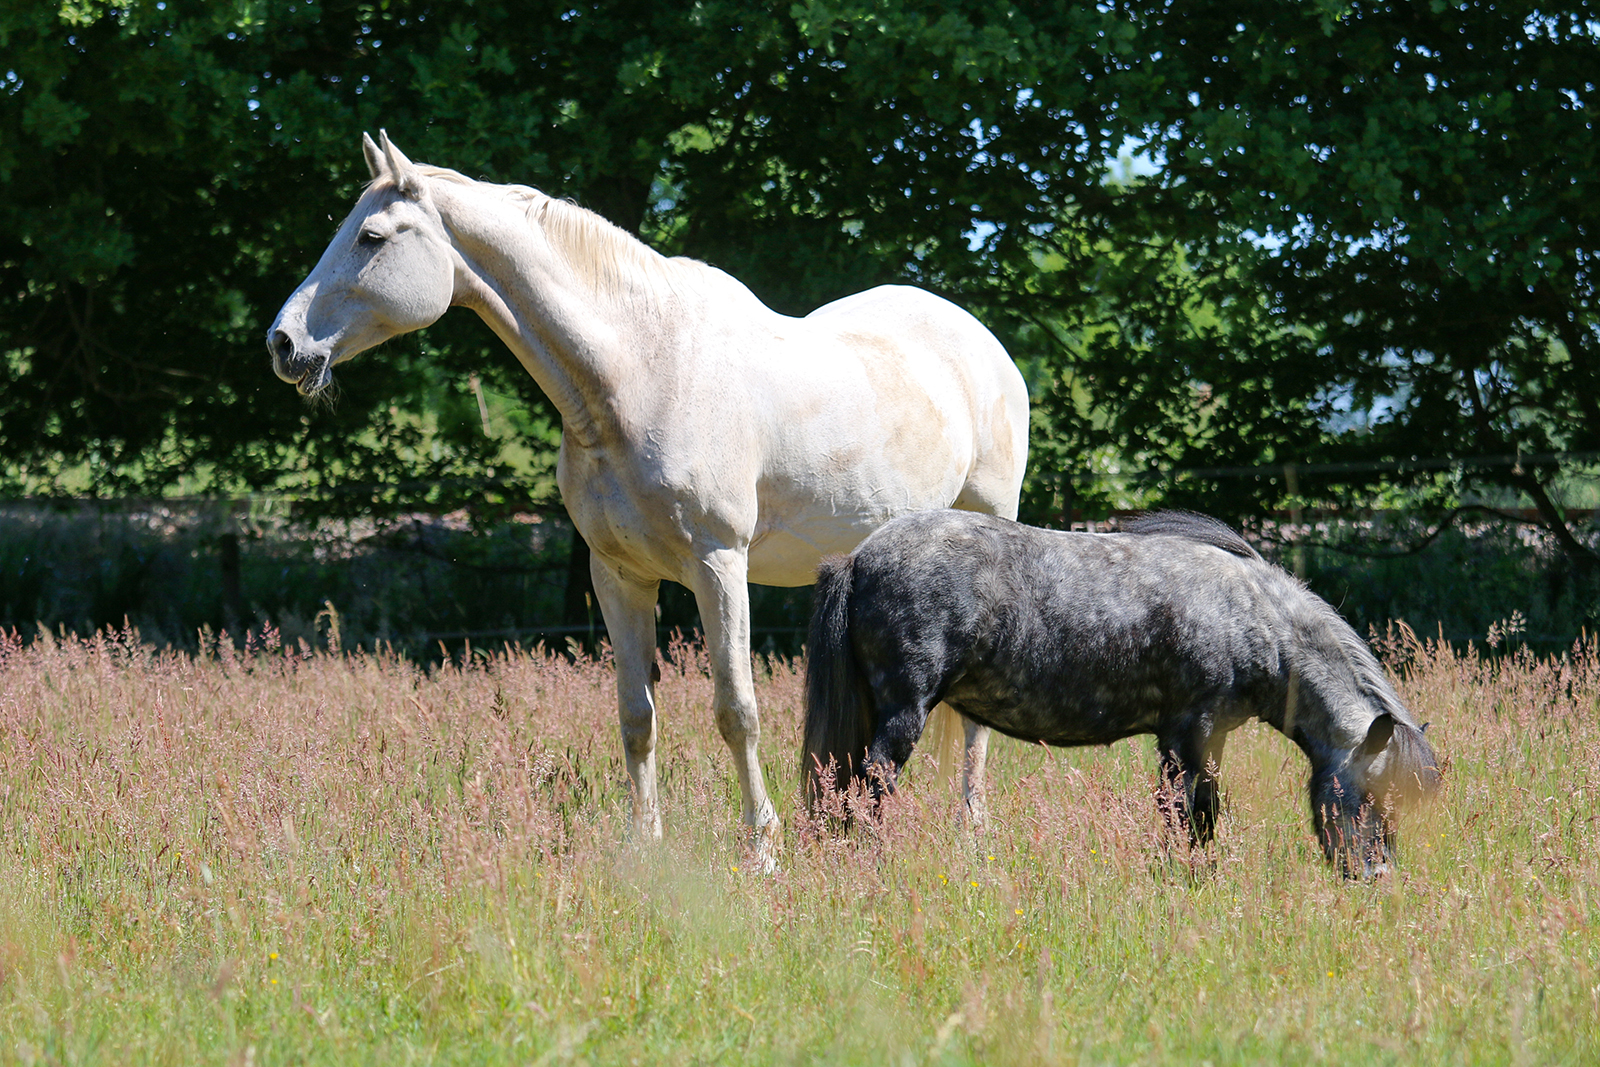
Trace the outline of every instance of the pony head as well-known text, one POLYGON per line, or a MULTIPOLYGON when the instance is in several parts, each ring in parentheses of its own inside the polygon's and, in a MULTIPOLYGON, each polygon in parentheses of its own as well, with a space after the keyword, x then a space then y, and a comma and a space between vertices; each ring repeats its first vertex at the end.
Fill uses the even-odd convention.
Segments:
POLYGON ((372 181, 316 265, 283 306, 266 337, 275 373, 306 396, 315 396, 332 384, 332 366, 393 337, 428 326, 444 314, 454 300, 458 257, 430 196, 424 171, 404 156, 381 129, 377 143, 364 133, 363 146, 372 181))
POLYGON ((1386 872, 1394 858, 1398 811, 1425 798, 1437 789, 1441 776, 1436 755, 1425 737, 1426 725, 1419 728, 1384 710, 1371 721, 1362 740, 1347 752, 1345 760, 1331 759, 1313 770, 1311 793, 1314 827, 1328 859, 1347 877, 1372 877, 1386 872))

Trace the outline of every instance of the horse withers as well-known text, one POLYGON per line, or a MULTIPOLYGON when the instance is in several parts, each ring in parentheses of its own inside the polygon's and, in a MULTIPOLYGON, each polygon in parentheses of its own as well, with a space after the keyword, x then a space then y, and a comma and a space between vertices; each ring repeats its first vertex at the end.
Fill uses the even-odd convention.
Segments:
POLYGON ((874 794, 889 790, 921 735, 928 710, 943 700, 969 719, 1023 740, 1058 745, 1107 744, 1137 734, 1154 734, 1174 813, 1199 845, 1210 840, 1220 805, 1216 773, 1227 733, 1253 717, 1273 725, 1300 747, 1311 763, 1310 796, 1315 831, 1329 860, 1348 876, 1379 874, 1393 858, 1396 810, 1435 789, 1440 778, 1433 750, 1365 643, 1331 607, 1222 523, 1191 513, 1163 512, 1136 520, 1115 534, 1046 531, 987 515, 942 511, 902 517, 873 532, 851 555, 825 560, 819 576, 809 642, 803 772, 813 806, 823 788, 847 788, 853 775, 865 778, 874 794))

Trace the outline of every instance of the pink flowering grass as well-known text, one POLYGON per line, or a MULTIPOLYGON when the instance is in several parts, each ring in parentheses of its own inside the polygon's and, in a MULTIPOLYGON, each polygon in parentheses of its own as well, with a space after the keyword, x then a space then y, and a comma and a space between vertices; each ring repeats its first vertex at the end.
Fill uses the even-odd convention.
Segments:
POLYGON ((1398 874, 1375 884, 1344 883, 1326 867, 1309 830, 1303 756, 1266 727, 1238 731, 1222 762, 1226 807, 1215 846, 1196 855, 1167 835, 1154 805, 1155 765, 1148 740, 1067 752, 996 739, 991 764, 990 827, 974 835, 959 827, 957 801, 919 757, 883 809, 842 836, 800 811, 795 773, 803 685, 798 665, 774 660, 757 671, 766 771, 788 829, 782 869, 770 877, 749 870, 730 765, 711 721, 708 664, 697 645, 674 644, 658 687, 665 841, 631 844, 609 664, 536 650, 500 650, 429 669, 392 657, 256 645, 244 656, 222 642, 200 657, 150 650, 132 633, 0 644, 0 1062, 53 1063, 948 1062, 1587 1062, 1600 1050, 1600 826, 1600 660, 1585 648, 1555 659, 1461 653, 1397 629, 1379 645, 1449 768, 1438 800, 1403 825, 1398 874))

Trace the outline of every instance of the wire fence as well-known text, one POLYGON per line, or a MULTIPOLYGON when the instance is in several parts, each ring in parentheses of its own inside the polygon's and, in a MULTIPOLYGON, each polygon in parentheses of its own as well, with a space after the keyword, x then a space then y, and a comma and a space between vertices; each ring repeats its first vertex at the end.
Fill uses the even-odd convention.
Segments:
MULTIPOLYGON (((185 643, 201 628, 234 632, 270 620, 314 641, 325 611, 336 605, 351 640, 398 642, 411 649, 507 643, 596 646, 606 630, 593 601, 575 593, 574 534, 562 506, 552 503, 493 510, 491 519, 462 508, 441 513, 422 508, 336 516, 314 506, 330 498, 297 493, 252 493, 235 496, 39 498, 0 502, 0 626, 30 630, 38 623, 80 631, 130 618, 157 640, 185 643)), ((1287 507, 1252 517, 1246 533, 1271 555, 1366 624, 1406 616, 1426 629, 1449 616, 1448 637, 1481 638, 1490 622, 1523 610, 1531 639, 1554 645, 1587 625, 1583 609, 1527 607, 1536 599, 1573 601, 1573 592, 1541 593, 1567 581, 1553 562, 1547 515, 1508 492, 1422 513, 1404 508, 1287 507), (1521 553, 1515 566, 1530 577, 1488 596, 1487 581, 1431 599, 1398 586, 1432 587, 1448 581, 1431 560, 1446 535, 1471 544, 1448 549, 1469 562, 1456 567, 1500 575, 1500 559, 1521 553), (1466 612, 1450 606, 1477 598, 1485 603, 1466 612), (1516 528, 1511 536, 1485 534, 1496 525, 1516 528)), ((1073 495, 1114 485, 1140 488, 1221 479, 1271 479, 1294 499, 1302 480, 1439 471, 1562 471, 1559 516, 1585 545, 1595 546, 1600 477, 1582 465, 1600 463, 1600 452, 1553 452, 1145 470, 1085 469, 1033 473, 1034 486, 1054 484, 1053 526, 1106 531, 1143 508, 1079 508, 1073 495)), ((757 647, 796 652, 805 632, 809 591, 752 589, 758 611, 751 630, 757 647)), ((488 478, 341 487, 333 495, 346 503, 382 493, 504 489, 509 480, 488 478)), ((674 631, 692 632, 699 624, 692 596, 669 585, 662 590, 659 631, 664 643, 674 631)))
POLYGON ((1300 526, 1307 522, 1347 521, 1370 524, 1374 518, 1424 513, 1446 525, 1467 514, 1485 519, 1551 528, 1559 524, 1569 528, 1592 525, 1600 511, 1600 456, 1600 451, 1562 451, 1446 456, 1412 456, 1408 458, 1333 462, 1303 462, 1133 470, 1080 468, 1059 470, 1053 477, 1036 473, 1036 481, 1053 481, 1059 508, 1054 518, 1063 528, 1094 529, 1097 521, 1115 520, 1146 511, 1142 507, 1080 508, 1077 499, 1110 486, 1125 497, 1207 481, 1265 481, 1282 487, 1282 493, 1297 502, 1254 515, 1260 532, 1300 526), (1501 485, 1468 489, 1452 507, 1342 507, 1299 500, 1305 482, 1336 482, 1341 476, 1410 475, 1449 472, 1463 478, 1473 473, 1546 474, 1537 484, 1548 506, 1543 508, 1524 491, 1501 485))

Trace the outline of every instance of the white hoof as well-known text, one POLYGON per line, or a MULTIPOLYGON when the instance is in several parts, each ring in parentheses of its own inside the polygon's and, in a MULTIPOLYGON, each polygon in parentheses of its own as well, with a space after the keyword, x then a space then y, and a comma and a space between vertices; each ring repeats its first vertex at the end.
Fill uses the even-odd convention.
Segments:
POLYGON ((782 826, 778 820, 774 820, 751 830, 746 839, 747 864, 751 870, 764 875, 775 874, 779 869, 778 855, 781 848, 782 826))

